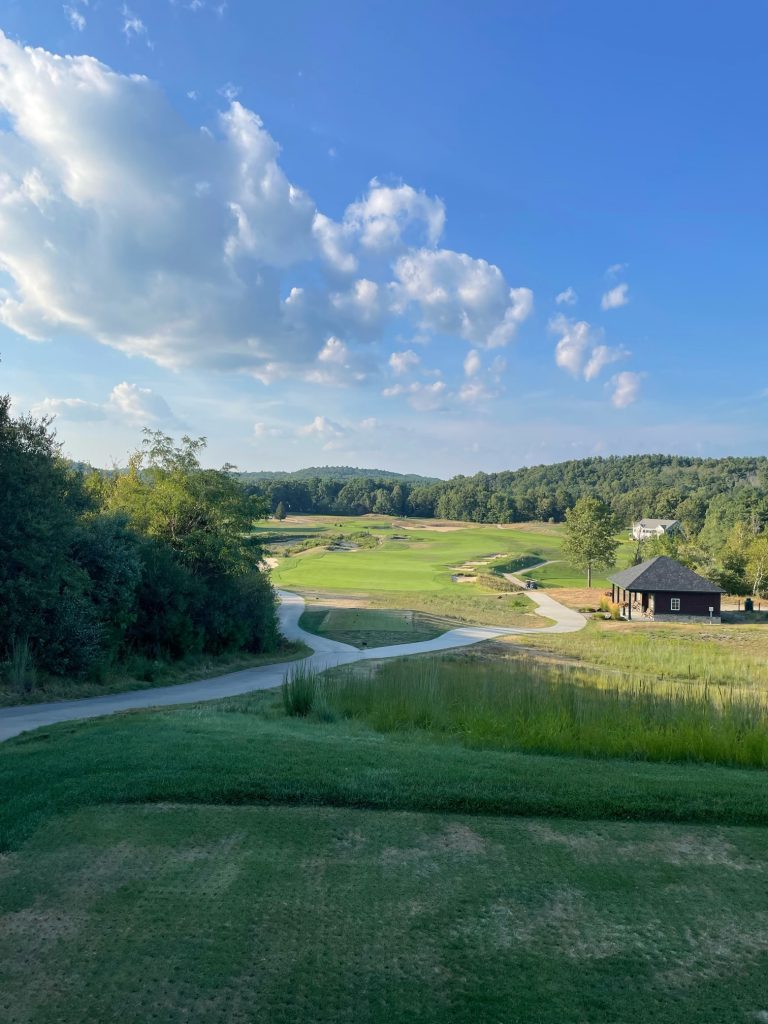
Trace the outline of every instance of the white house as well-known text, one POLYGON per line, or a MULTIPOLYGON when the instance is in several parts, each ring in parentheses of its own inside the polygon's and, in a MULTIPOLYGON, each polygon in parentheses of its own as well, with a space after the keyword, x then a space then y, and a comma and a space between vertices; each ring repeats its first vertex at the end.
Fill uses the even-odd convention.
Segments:
POLYGON ((680 529, 680 524, 678 520, 668 519, 644 518, 633 524, 631 535, 636 540, 644 540, 661 536, 668 533, 673 533, 680 529))

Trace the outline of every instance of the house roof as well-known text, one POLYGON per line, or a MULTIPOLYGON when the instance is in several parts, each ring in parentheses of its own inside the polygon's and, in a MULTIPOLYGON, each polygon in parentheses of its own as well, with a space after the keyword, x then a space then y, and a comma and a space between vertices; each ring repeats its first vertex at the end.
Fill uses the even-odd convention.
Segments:
POLYGON ((666 556, 657 556, 617 573, 610 577, 611 582, 626 590, 654 592, 663 591, 702 593, 726 593, 720 587, 674 560, 666 556))
POLYGON ((654 529, 660 526, 667 528, 678 523, 678 520, 672 519, 642 518, 635 525, 650 529, 654 529))

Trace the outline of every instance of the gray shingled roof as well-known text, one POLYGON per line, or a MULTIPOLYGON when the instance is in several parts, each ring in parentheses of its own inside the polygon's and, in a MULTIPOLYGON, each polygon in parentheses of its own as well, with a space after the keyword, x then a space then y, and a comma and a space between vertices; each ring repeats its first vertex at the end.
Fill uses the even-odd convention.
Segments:
POLYGON ((663 526, 666 528, 679 522, 678 520, 670 519, 646 518, 642 518, 634 525, 650 529, 654 529, 659 526, 663 526))
POLYGON ((693 592, 702 593, 726 593, 720 587, 667 556, 658 556, 617 573, 609 577, 610 581, 626 590, 654 592, 659 591, 693 592))

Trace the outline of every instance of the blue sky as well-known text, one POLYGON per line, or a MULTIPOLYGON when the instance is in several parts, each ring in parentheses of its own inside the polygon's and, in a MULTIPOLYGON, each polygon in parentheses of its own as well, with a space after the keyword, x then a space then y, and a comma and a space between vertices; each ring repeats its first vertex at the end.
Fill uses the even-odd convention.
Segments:
POLYGON ((764 106, 768 76, 762 46, 768 27, 765 3, 570 3, 260 3, 213 0, 0 0, 0 388, 13 394, 15 408, 53 415, 68 454, 97 463, 122 462, 145 426, 209 436, 209 460, 256 470, 345 463, 448 476, 598 454, 652 451, 715 455, 765 452, 768 384, 764 315, 768 153, 764 106))

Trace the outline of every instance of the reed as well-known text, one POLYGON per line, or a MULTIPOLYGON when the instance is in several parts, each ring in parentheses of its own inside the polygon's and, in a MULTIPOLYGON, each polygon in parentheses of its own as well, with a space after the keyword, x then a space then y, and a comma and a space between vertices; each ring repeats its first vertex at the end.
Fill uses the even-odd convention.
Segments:
POLYGON ((325 704, 343 717, 361 719, 380 732, 418 730, 461 742, 469 747, 661 761, 683 761, 754 767, 768 766, 768 709, 762 696, 741 688, 703 681, 683 686, 637 677, 548 666, 532 661, 473 663, 443 658, 388 662, 371 677, 349 667, 316 684, 325 704))

